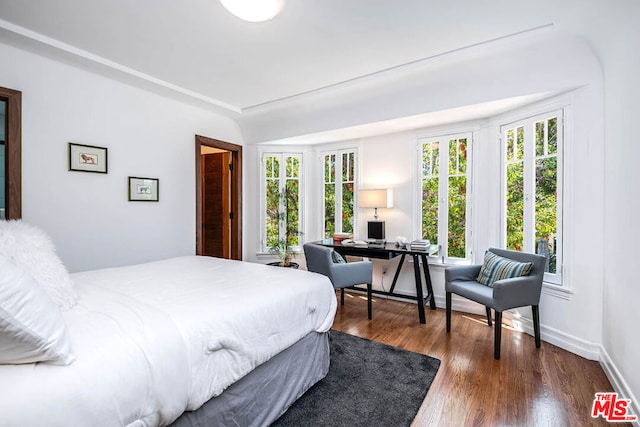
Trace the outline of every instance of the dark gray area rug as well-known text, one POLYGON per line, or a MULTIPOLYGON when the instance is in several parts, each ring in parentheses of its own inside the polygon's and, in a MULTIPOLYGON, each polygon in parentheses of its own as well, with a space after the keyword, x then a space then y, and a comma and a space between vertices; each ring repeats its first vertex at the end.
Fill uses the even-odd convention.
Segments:
POLYGON ((416 414, 440 366, 440 361, 434 358, 347 334, 332 330, 330 334, 330 368, 326 377, 311 388, 287 410, 272 426, 284 427, 289 426, 409 426, 416 414))

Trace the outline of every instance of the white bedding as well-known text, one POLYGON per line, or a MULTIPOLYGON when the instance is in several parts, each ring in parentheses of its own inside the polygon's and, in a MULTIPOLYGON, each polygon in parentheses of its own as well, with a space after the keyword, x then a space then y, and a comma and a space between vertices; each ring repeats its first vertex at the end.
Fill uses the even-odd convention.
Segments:
POLYGON ((312 331, 325 332, 331 327, 336 309, 336 300, 333 288, 326 277, 297 270, 212 258, 191 256, 126 267, 72 274, 79 296, 79 305, 64 313, 76 361, 68 367, 39 364, 0 367, 0 425, 39 425, 37 421, 47 420, 47 425, 154 425, 169 423, 186 409, 195 409, 261 364, 312 331))

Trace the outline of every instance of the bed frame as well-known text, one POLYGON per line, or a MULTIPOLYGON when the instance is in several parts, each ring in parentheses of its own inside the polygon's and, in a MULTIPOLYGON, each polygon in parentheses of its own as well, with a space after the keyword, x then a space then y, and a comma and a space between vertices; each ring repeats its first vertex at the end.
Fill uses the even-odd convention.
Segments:
POLYGON ((326 376, 329 368, 329 332, 321 333, 311 332, 295 344, 272 358, 229 387, 220 395, 209 400, 197 410, 183 413, 171 426, 176 427, 199 427, 219 425, 268 426, 279 417, 301 396, 313 385, 326 376))

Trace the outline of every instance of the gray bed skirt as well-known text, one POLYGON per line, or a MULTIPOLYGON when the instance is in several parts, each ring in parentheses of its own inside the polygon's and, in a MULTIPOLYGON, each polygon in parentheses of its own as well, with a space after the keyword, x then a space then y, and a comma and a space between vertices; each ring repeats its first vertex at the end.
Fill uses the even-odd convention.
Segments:
POLYGON ((255 369, 246 376, 226 389, 222 394, 210 400, 197 410, 183 413, 172 425, 176 427, 197 426, 268 426, 285 412, 289 407, 294 402, 313 385, 327 375, 330 361, 328 334, 312 332, 290 347, 255 369))

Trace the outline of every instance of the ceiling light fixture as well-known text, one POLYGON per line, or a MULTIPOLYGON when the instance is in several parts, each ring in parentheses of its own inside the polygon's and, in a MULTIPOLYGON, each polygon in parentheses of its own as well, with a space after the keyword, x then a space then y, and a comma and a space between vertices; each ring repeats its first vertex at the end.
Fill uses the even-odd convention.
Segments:
POLYGON ((243 20, 251 22, 263 22, 274 18, 281 10, 284 4, 285 0, 220 0, 222 4, 229 12, 243 20))

